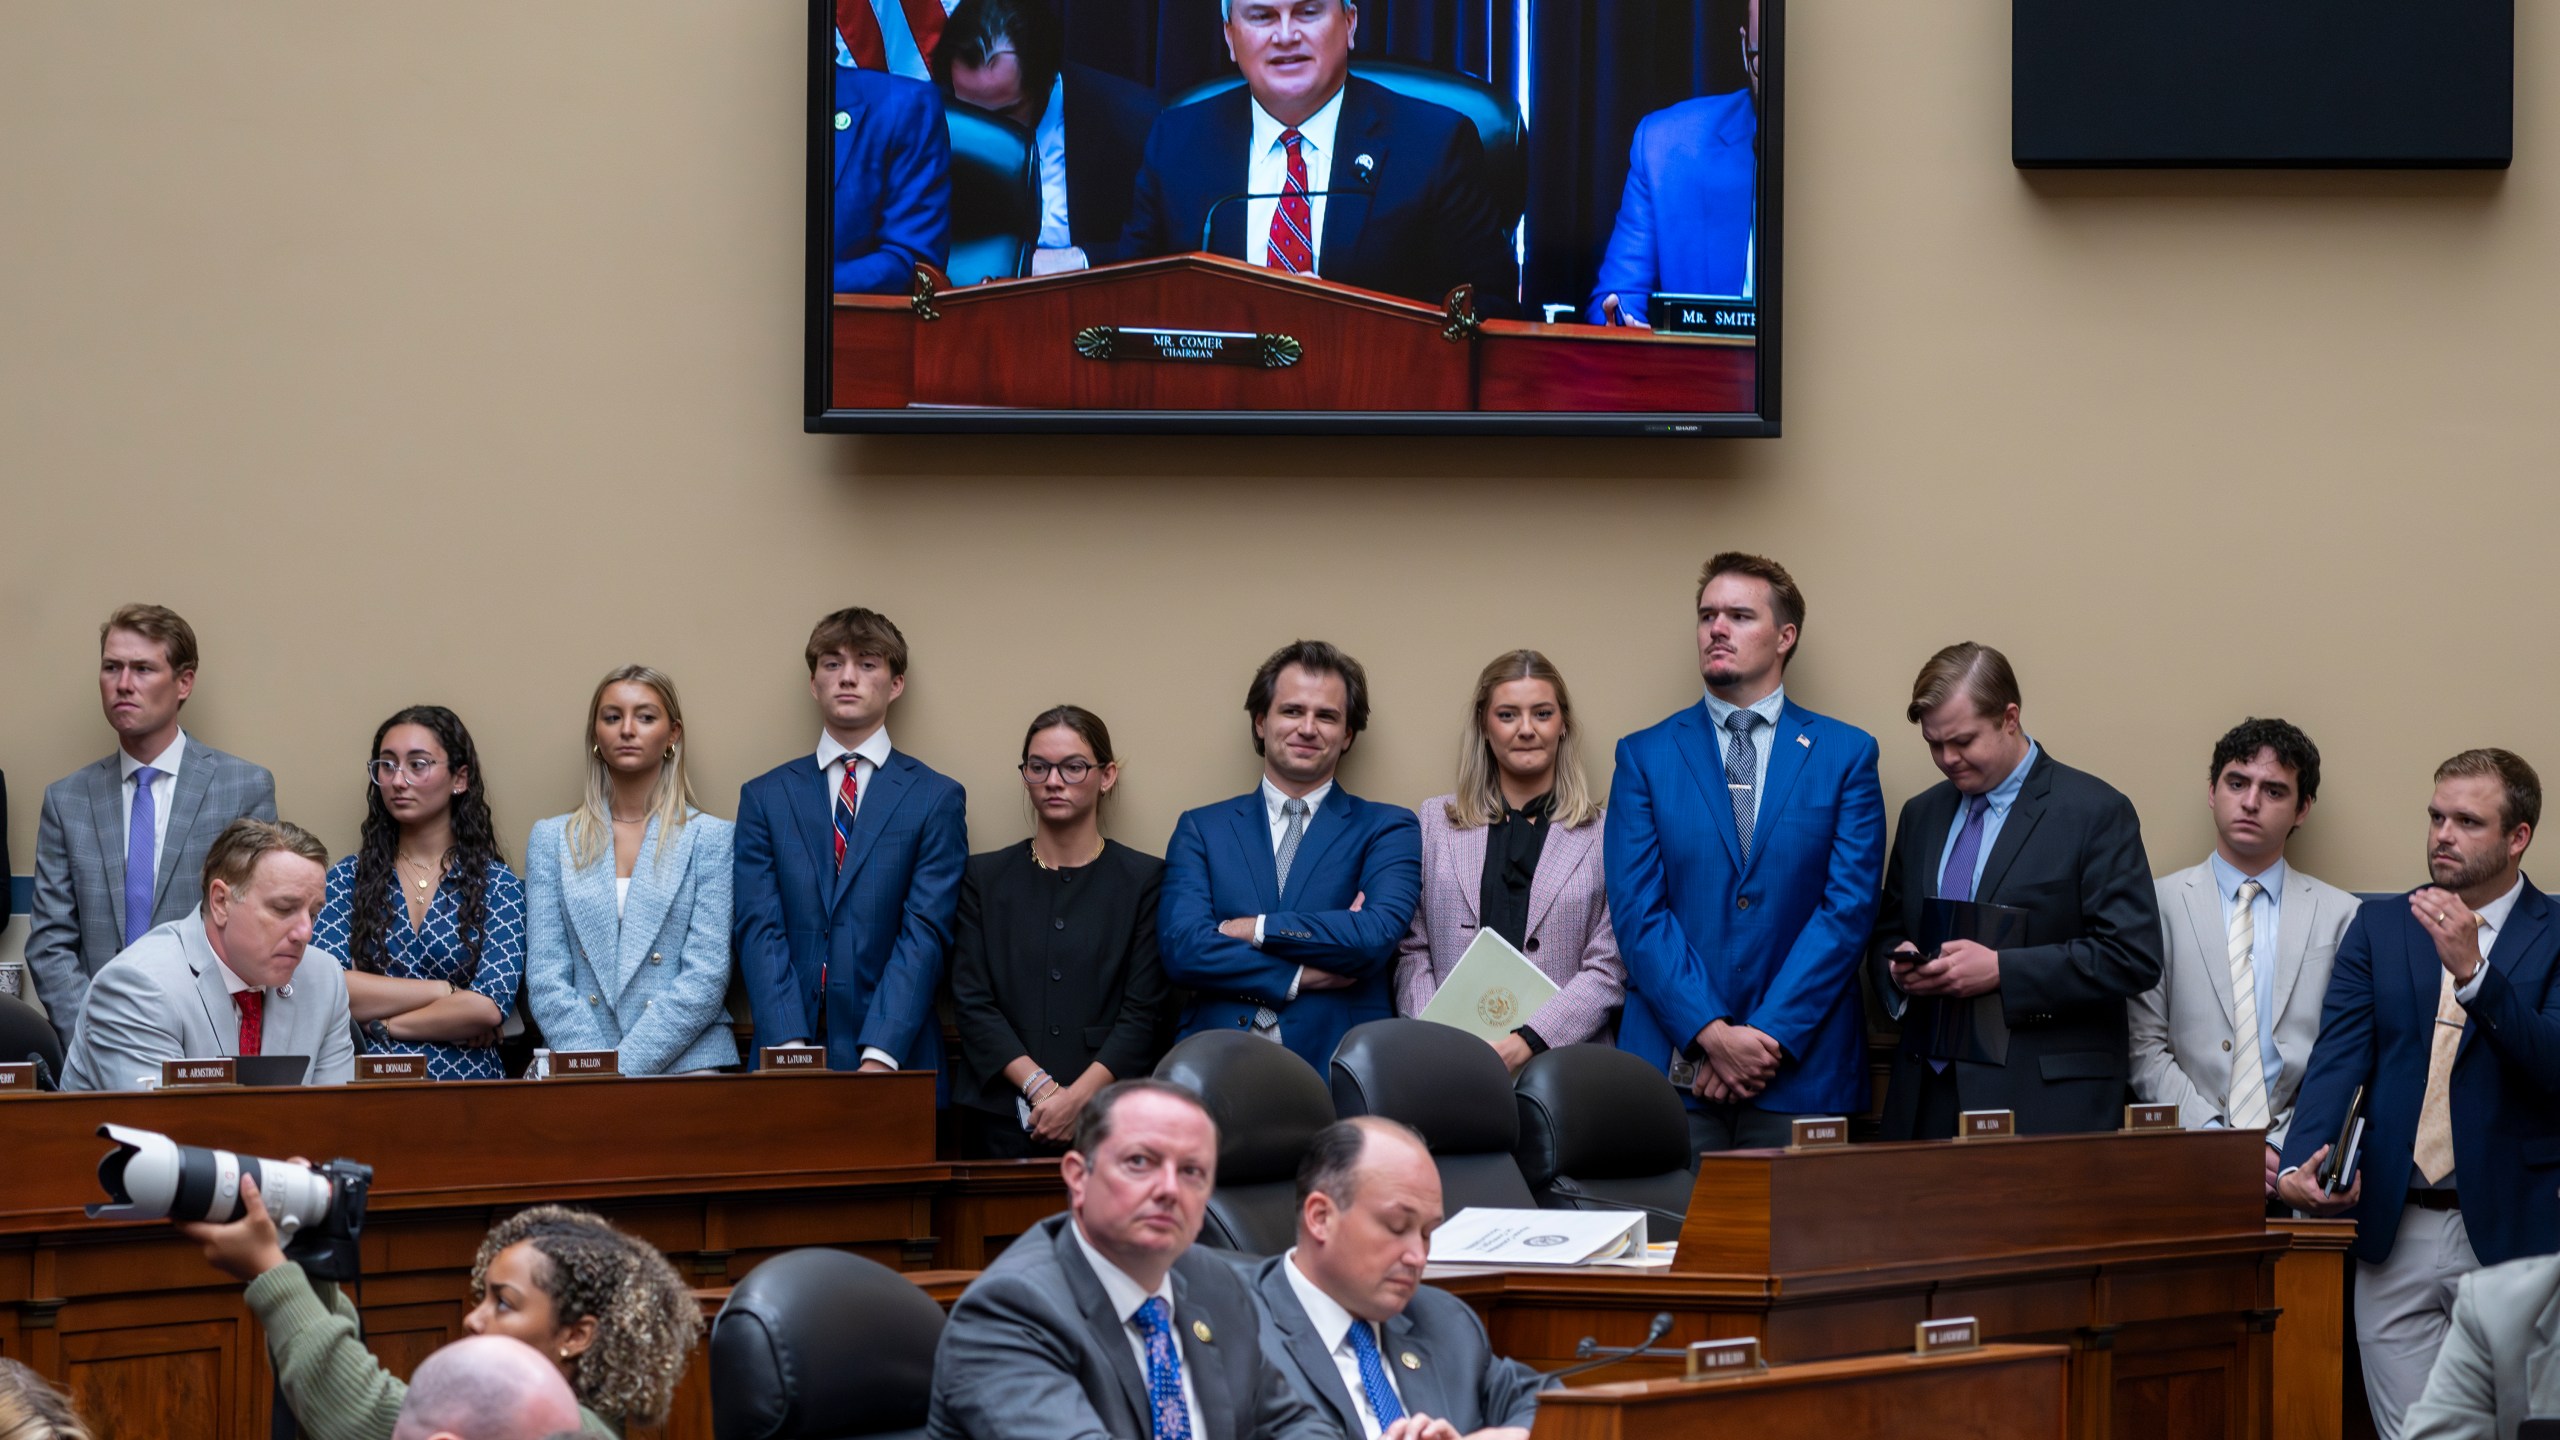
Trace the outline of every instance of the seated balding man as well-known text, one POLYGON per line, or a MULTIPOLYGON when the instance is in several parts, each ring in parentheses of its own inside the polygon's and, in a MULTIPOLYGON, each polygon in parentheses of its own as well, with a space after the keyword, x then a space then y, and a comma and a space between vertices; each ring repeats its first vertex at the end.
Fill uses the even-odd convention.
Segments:
POLYGON ((411 1380, 392 1434, 392 1440, 538 1440, 582 1429, 578 1402, 558 1367, 524 1342, 505 1336, 480 1334, 440 1348, 420 1364, 411 1380))
POLYGON ((1337 1123, 1319 1133, 1299 1167, 1296 1245, 1256 1268, 1256 1293, 1263 1312, 1262 1345, 1274 1364, 1352 1440, 1526 1440, 1535 1417, 1540 1375, 1521 1363, 1493 1355, 1485 1328, 1465 1302, 1421 1283, 1432 1233, 1444 1217, 1440 1176, 1423 1141, 1400 1122, 1371 1117, 1337 1123))

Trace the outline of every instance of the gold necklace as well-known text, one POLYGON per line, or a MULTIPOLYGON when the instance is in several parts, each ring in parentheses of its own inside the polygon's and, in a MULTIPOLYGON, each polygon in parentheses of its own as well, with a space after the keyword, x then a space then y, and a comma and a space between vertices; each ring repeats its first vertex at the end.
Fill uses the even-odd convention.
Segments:
POLYGON ((1041 857, 1035 841, 1031 846, 1032 857, 1037 867, 1044 870, 1055 871, 1066 869, 1076 869, 1092 863, 1100 858, 1107 847, 1107 842, 1098 845, 1094 853, 1086 861, 1070 866, 1060 866, 1052 865, 1041 857))
POLYGON ((427 872, 424 878, 416 879, 414 883, 417 889, 422 895, 431 893, 442 874, 442 866, 426 867, 423 862, 415 862, 404 856, 395 856, 395 867, 404 871, 413 866, 425 868, 427 872))

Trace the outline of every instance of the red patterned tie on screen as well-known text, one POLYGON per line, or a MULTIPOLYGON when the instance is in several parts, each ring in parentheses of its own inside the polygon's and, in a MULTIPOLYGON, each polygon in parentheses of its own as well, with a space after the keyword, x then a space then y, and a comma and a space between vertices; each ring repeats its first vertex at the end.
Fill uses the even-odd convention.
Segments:
POLYGON ((1311 203, 1308 197, 1307 173, 1301 150, 1303 136, 1293 127, 1280 136, 1287 149, 1287 181, 1271 222, 1266 266, 1298 275, 1313 272, 1311 203))
POLYGON ((835 867, 840 872, 847 850, 849 837, 858 809, 859 792, 855 757, 848 755, 845 760, 845 769, 833 815, 833 850, 835 867))
POLYGON ((264 993, 258 990, 244 990, 233 995, 239 1014, 239 1029, 237 1055, 245 1057, 255 1057, 261 1055, 263 1005, 264 993))

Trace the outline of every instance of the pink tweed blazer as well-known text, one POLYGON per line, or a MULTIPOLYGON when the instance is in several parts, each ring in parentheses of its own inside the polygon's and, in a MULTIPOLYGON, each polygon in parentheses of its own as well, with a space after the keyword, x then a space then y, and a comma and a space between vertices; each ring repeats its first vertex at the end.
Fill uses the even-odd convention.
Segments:
MULTIPOLYGON (((1602 825, 1598 819, 1577 829, 1554 828, 1546 838, 1531 887, 1526 953, 1561 989, 1526 1022, 1550 1045, 1613 1041, 1627 975, 1607 913, 1601 853, 1602 825)), ((1479 900, 1488 833, 1484 828, 1460 830, 1447 819, 1445 794, 1419 806, 1424 885, 1412 927, 1399 948, 1395 976, 1397 1014, 1418 1015, 1473 941, 1480 921, 1479 900)))

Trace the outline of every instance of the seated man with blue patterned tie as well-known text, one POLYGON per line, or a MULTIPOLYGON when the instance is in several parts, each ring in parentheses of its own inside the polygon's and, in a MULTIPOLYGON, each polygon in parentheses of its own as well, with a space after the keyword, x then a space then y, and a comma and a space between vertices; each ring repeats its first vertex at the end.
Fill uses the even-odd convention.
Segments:
POLYGON ((1070 1210, 1031 1227, 973 1282, 954 1308, 938 1346, 927 1426, 929 1440, 1332 1440, 1330 1429, 1265 1358, 1257 1341, 1256 1311, 1245 1280, 1229 1263, 1193 1249, 1215 1178, 1218 1130, 1195 1093, 1163 1081, 1139 1079, 1117 1082, 1098 1093, 1080 1115, 1073 1150, 1061 1161, 1070 1210))
POLYGON ((1256 1291, 1263 1313, 1262 1344, 1271 1362, 1355 1440, 1528 1440, 1541 1377, 1524 1364, 1492 1355, 1484 1326, 1465 1302, 1421 1283, 1432 1233, 1443 1218, 1442 1187, 1428 1148, 1409 1127, 1373 1116, 1338 1123, 1319 1133, 1299 1169, 1297 1244, 1256 1268, 1256 1291))

